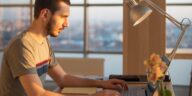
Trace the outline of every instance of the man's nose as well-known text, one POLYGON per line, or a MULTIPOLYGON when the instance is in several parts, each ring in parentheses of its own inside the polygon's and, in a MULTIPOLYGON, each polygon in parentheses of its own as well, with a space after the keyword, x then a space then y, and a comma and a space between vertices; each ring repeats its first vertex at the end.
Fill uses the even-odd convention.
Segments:
POLYGON ((66 19, 63 24, 63 29, 65 27, 69 27, 69 23, 68 19, 66 19))

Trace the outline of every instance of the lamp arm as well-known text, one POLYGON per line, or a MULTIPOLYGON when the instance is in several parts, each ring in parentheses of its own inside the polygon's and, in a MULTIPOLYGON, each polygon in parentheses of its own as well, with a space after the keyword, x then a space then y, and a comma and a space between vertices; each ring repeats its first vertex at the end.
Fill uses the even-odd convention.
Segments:
POLYGON ((181 30, 181 33, 178 39, 177 40, 175 48, 171 51, 170 55, 168 55, 169 60, 172 61, 173 58, 175 57, 176 53, 177 50, 184 35, 186 31, 187 30, 181 30))
POLYGON ((182 24, 173 17, 167 13, 161 8, 154 3, 150 0, 139 0, 142 1, 146 3, 150 6, 157 11, 162 15, 166 17, 168 19, 179 28, 182 30, 181 26, 182 28, 182 24))
POLYGON ((176 53, 176 49, 177 50, 182 39, 182 38, 187 30, 191 25, 191 20, 188 18, 184 18, 183 20, 182 18, 181 25, 181 32, 178 39, 177 40, 176 45, 172 52, 170 53, 169 58, 171 60, 172 60, 176 53), (186 20, 188 20, 188 24, 184 24, 185 19, 186 20))
POLYGON ((150 0, 140 0, 141 3, 142 1, 146 3, 161 14, 162 15, 163 15, 174 24, 181 30, 181 32, 177 40, 175 48, 174 48, 168 57, 170 60, 171 61, 175 55, 176 54, 176 50, 177 50, 182 39, 184 35, 187 30, 191 25, 191 20, 189 18, 185 18, 180 22, 178 21, 173 17, 167 13, 162 9, 150 0), (188 20, 188 24, 184 24, 185 20, 188 20))

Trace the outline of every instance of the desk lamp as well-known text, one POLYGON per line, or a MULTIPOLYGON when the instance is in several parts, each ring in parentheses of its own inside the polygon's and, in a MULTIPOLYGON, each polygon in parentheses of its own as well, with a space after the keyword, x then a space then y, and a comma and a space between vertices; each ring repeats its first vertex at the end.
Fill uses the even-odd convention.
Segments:
POLYGON ((167 64, 169 66, 176 53, 177 48, 178 48, 183 36, 184 36, 185 33, 190 26, 191 24, 191 20, 187 18, 183 18, 181 22, 177 21, 177 20, 167 13, 162 9, 150 0, 140 0, 138 4, 135 0, 126 0, 125 3, 129 5, 128 6, 132 9, 130 9, 130 19, 133 24, 133 26, 135 26, 142 22, 144 20, 152 13, 152 9, 150 8, 152 8, 159 13, 164 16, 169 20, 176 26, 181 30, 180 34, 177 40, 175 48, 174 48, 169 56, 162 56, 162 60, 163 58, 164 60, 167 64), (147 4, 145 7, 145 5, 141 5, 141 2, 143 2, 147 4))

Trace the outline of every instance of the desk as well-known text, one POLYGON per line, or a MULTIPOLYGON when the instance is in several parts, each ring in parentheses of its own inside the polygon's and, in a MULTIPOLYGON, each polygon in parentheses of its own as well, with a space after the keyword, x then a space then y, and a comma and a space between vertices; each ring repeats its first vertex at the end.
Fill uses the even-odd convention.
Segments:
POLYGON ((80 95, 78 94, 86 95, 90 95, 102 90, 102 88, 90 87, 67 87, 62 90, 61 91, 62 94, 75 94, 80 95))
MULTIPOLYGON (((67 94, 65 93, 72 95, 80 95, 85 96, 89 94, 92 94, 98 91, 103 90, 101 88, 89 87, 85 88, 67 88, 62 90, 61 93, 63 92, 63 94, 67 94), (83 93, 78 94, 78 92, 82 91, 81 92, 83 93)), ((146 86, 146 83, 144 82, 139 83, 137 82, 128 82, 128 86, 146 86)), ((175 95, 171 82, 165 82, 166 87, 171 90, 172 94, 172 96, 176 96, 175 95)), ((154 96, 158 96, 156 92, 154 95, 154 96)))
MULTIPOLYGON (((128 86, 146 86, 146 83, 144 82, 139 83, 137 82, 128 82, 128 86)), ((172 94, 172 96, 176 96, 175 95, 172 84, 170 83, 172 82, 164 82, 165 86, 169 89, 171 90, 172 94)), ((154 95, 154 96, 158 96, 157 93, 157 91, 154 95)))

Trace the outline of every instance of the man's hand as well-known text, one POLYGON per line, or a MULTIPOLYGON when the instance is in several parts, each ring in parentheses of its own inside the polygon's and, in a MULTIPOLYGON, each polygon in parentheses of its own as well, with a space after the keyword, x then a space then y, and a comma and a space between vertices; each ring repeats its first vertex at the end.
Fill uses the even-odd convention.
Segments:
POLYGON ((101 83, 101 87, 105 89, 117 89, 115 90, 124 89, 128 89, 128 85, 125 81, 116 79, 109 79, 111 80, 103 81, 101 83))
POLYGON ((92 96, 121 96, 121 95, 118 91, 110 90, 102 90, 104 91, 100 91, 95 94, 91 95, 92 96))

